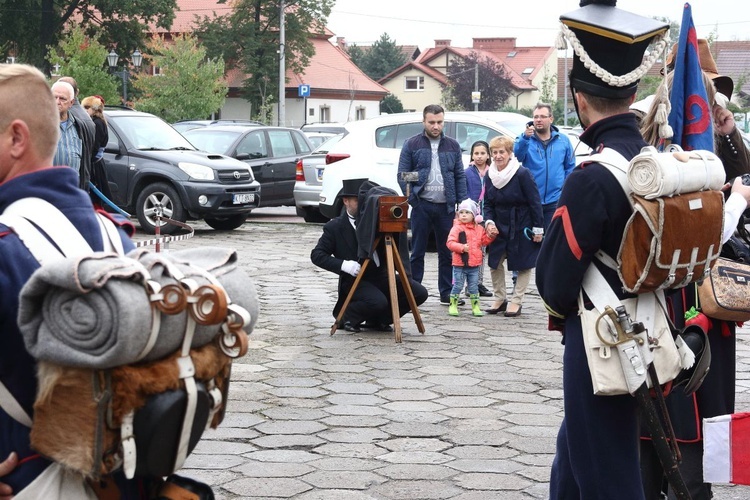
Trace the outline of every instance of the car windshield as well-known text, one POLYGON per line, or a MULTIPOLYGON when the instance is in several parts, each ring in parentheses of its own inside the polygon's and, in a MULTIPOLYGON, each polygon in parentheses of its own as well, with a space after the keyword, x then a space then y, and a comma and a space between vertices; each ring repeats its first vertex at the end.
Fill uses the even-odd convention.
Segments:
POLYGON ((194 150, 195 148, 178 132, 161 119, 155 116, 143 115, 135 115, 131 116, 108 116, 108 119, 114 121, 130 143, 134 145, 136 149, 143 150, 162 150, 181 149, 194 150))
POLYGON ((194 146, 203 151, 211 153, 226 154, 241 132, 234 131, 216 130, 206 127, 207 128, 193 129, 185 132, 184 135, 194 146))

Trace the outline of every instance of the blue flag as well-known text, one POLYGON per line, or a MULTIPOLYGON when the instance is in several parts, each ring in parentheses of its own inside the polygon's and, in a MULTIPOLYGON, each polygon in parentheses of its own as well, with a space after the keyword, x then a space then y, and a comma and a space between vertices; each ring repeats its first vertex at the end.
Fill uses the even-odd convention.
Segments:
POLYGON ((707 94, 703 81, 702 72, 699 58, 697 36, 692 17, 690 4, 685 3, 675 64, 673 85, 670 98, 671 104, 671 110, 668 121, 674 132, 672 143, 680 145, 684 150, 713 150, 712 105, 708 103, 707 94))

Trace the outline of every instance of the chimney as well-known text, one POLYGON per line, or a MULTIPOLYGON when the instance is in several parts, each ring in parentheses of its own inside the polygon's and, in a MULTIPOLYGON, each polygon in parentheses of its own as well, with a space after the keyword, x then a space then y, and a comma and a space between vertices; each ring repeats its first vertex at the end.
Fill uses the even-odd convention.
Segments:
POLYGON ((473 38, 473 49, 482 50, 498 54, 510 52, 514 51, 516 47, 516 37, 508 37, 502 38, 496 37, 494 38, 473 38))
POLYGON ((336 40, 336 46, 342 50, 346 51, 346 46, 345 37, 338 37, 337 35, 336 40))
POLYGON ((435 42, 435 48, 444 47, 450 47, 451 45, 451 40, 449 39, 436 39, 435 42))

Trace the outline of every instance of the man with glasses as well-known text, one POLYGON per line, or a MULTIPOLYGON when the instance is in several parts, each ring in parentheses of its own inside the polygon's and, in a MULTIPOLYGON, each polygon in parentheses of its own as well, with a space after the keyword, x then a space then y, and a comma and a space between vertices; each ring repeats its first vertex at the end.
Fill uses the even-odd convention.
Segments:
POLYGON ((545 103, 538 103, 535 107, 533 114, 533 121, 528 123, 525 132, 516 139, 514 150, 514 154, 520 163, 532 172, 541 198, 545 232, 548 227, 555 212, 565 178, 575 168, 575 155, 571 144, 566 134, 561 134, 553 124, 554 119, 550 105, 545 103))

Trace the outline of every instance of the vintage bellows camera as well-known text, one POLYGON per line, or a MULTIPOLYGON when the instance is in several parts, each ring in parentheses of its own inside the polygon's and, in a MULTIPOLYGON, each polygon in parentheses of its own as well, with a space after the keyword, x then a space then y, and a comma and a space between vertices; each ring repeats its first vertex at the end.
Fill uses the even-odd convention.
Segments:
POLYGON ((407 232, 408 226, 408 208, 407 197, 403 196, 380 196, 378 201, 379 205, 378 231, 382 233, 394 233, 407 232))

